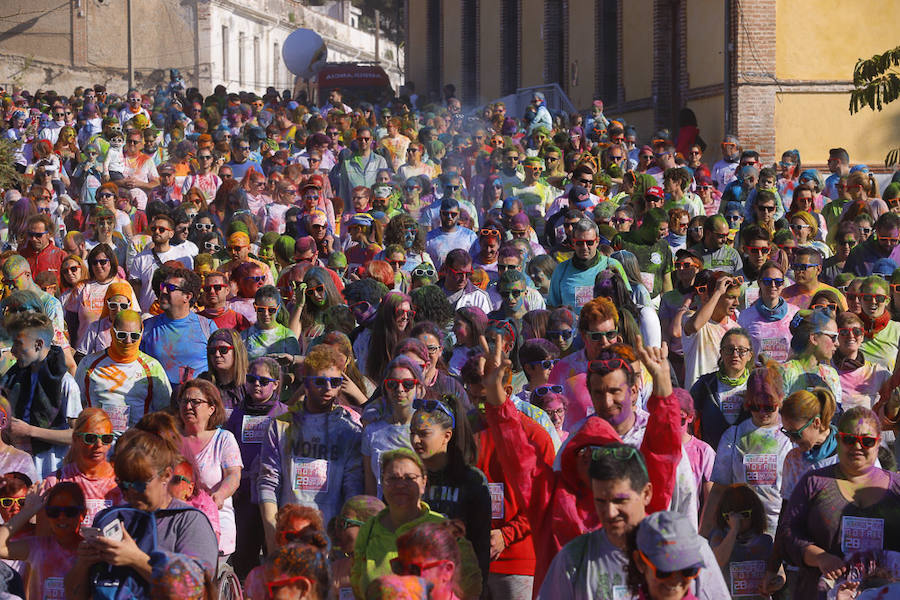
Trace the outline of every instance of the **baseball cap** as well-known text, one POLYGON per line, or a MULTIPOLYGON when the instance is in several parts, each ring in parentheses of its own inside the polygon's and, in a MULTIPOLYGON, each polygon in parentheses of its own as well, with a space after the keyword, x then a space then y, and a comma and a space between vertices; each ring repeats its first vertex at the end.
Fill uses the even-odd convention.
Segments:
POLYGON ((650 196, 660 199, 665 199, 665 194, 662 187, 658 186, 649 187, 645 193, 645 197, 650 196))
POLYGON ((890 258, 880 258, 873 264, 872 271, 872 275, 879 275, 887 279, 890 279, 893 273, 899 266, 890 258))
POLYGON ((588 190, 582 186, 576 185, 569 190, 568 199, 572 204, 578 205, 584 203, 590 202, 590 194, 588 190))
POLYGON ((660 511, 647 516, 637 527, 636 546, 659 571, 671 572, 693 567, 707 567, 702 554, 703 541, 685 516, 672 511, 660 511))

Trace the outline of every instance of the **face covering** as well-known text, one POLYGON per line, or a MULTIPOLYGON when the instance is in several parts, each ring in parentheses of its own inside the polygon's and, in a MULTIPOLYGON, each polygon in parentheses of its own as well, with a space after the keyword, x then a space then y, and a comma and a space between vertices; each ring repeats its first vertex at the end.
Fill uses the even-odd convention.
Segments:
POLYGON ((834 425, 831 425, 829 434, 825 441, 818 445, 803 453, 804 458, 808 463, 817 462, 831 456, 836 452, 837 446, 837 439, 836 435, 837 429, 834 425))
POLYGON ((119 363, 129 363, 134 361, 138 358, 140 339, 136 342, 123 342, 117 339, 113 332, 111 343, 108 352, 110 358, 119 363))

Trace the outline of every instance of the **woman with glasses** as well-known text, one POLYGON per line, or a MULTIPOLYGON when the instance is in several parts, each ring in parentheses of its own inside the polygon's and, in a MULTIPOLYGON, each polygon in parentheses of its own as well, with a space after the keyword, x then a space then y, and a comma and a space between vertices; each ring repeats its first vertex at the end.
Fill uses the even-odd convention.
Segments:
POLYGON ((424 398, 426 391, 423 382, 424 377, 421 358, 400 354, 390 363, 386 369, 381 388, 384 401, 380 409, 363 416, 365 424, 361 449, 365 482, 365 490, 368 495, 381 496, 383 483, 380 478, 380 458, 386 452, 400 448, 412 449, 409 434, 409 428, 414 410, 412 406, 416 399, 424 398))
MULTIPOLYGON (((286 504, 280 508, 276 516, 275 534, 277 547, 277 552, 289 545, 298 545, 307 542, 311 536, 325 529, 320 512, 314 508, 295 504, 286 504)), ((266 564, 254 566, 246 576, 244 587, 245 597, 251 600, 265 600, 269 598, 266 588, 266 564)))
POLYGON ((820 277, 824 282, 833 285, 839 275, 844 272, 844 268, 851 251, 856 247, 860 238, 859 229, 856 223, 844 221, 839 224, 833 229, 834 235, 833 243, 834 249, 834 254, 825 259, 820 277))
POLYGON ((250 363, 246 377, 244 401, 241 405, 235 406, 223 427, 232 433, 238 444, 245 469, 241 470, 241 482, 233 498, 235 510, 236 536, 237 543, 232 563, 238 576, 243 579, 252 568, 258 565, 260 553, 264 548, 265 539, 259 507, 258 493, 256 482, 259 470, 259 456, 261 449, 261 442, 272 420, 288 411, 288 407, 280 401, 282 386, 282 371, 276 360, 261 356, 250 363))
POLYGON ((71 299, 70 306, 77 309, 78 326, 77 333, 77 340, 81 341, 85 337, 88 327, 102 317, 107 304, 106 293, 112 284, 125 284, 128 288, 119 290, 125 292, 128 308, 138 309, 139 305, 137 297, 130 285, 124 278, 120 277, 118 259, 111 247, 105 244, 99 244, 92 249, 88 255, 87 261, 90 278, 82 287, 78 295, 71 299))
POLYGON ((110 345, 84 357, 79 364, 75 376, 85 406, 97 406, 106 411, 115 433, 120 434, 136 424, 147 411, 165 409, 169 404, 171 387, 161 363, 153 357, 138 350, 144 326, 139 313, 129 309, 121 309, 111 320, 111 326, 108 334, 111 339, 110 345))
POLYGON ((837 462, 837 428, 832 422, 838 408, 833 395, 827 388, 817 387, 810 390, 800 390, 789 395, 784 401, 780 410, 782 424, 781 431, 794 443, 794 447, 788 454, 785 460, 781 494, 785 501, 790 498, 799 480, 805 473, 822 468, 837 462))
POLYGON ((334 284, 332 278, 326 269, 319 267, 312 267, 304 274, 303 281, 298 288, 296 294, 297 305, 292 312, 290 320, 290 326, 296 337, 300 337, 305 348, 310 341, 325 332, 322 320, 324 313, 329 307, 343 304, 340 294, 334 284))
POLYGON ((282 308, 281 295, 277 287, 267 285, 259 289, 255 294, 253 306, 256 313, 256 322, 241 333, 249 358, 254 359, 262 356, 274 354, 287 354, 293 356, 301 354, 301 348, 297 337, 292 330, 278 322, 276 318, 282 308))
MULTIPOLYGON (((427 484, 426 468, 419 456, 409 449, 398 449, 386 453, 381 457, 380 473, 385 484, 384 497, 386 508, 370 519, 360 529, 354 551, 354 561, 351 573, 351 584, 356 597, 364 597, 370 582, 380 576, 390 574, 394 569, 406 573, 417 567, 393 559, 398 558, 398 538, 423 523, 447 523, 446 517, 432 510, 423 500, 427 484)), ((465 538, 456 533, 454 537, 461 557, 461 590, 466 598, 478 597, 482 591, 481 578, 471 545, 465 538)))
POLYGON ((821 386, 829 388, 835 396, 838 405, 842 403, 842 391, 838 374, 831 364, 836 349, 839 335, 835 318, 835 312, 829 309, 818 308, 810 311, 801 311, 796 314, 790 324, 792 359, 781 365, 783 389, 787 395, 798 390, 821 386))
POLYGON ((219 390, 226 411, 230 411, 243 404, 246 392, 245 384, 248 367, 248 358, 245 346, 239 332, 233 329, 219 329, 211 333, 207 345, 207 357, 208 371, 204 372, 200 377, 212 382, 219 390))
POLYGON ((216 537, 208 518, 199 510, 173 497, 169 490, 174 466, 182 460, 177 445, 177 432, 168 429, 174 425, 174 418, 156 412, 153 419, 159 427, 155 427, 145 418, 140 425, 157 430, 153 432, 137 428, 131 429, 117 441, 113 461, 116 478, 126 503, 122 512, 115 507, 101 511, 93 525, 101 530, 118 520, 124 525, 121 541, 103 536, 83 541, 78 551, 78 559, 66 575, 65 588, 68 596, 82 600, 90 598, 94 588, 95 577, 109 585, 133 584, 148 594, 151 577, 150 552, 160 551, 185 554, 204 564, 207 576, 215 576, 218 553, 216 537), (112 564, 124 569, 125 575, 117 577, 111 573, 112 564), (154 541, 148 527, 156 528, 154 541), (140 512, 127 511, 130 507, 140 512))
POLYGON ((236 543, 236 524, 232 497, 240 485, 243 462, 239 446, 233 433, 220 427, 226 422, 226 413, 217 387, 204 379, 195 379, 183 384, 177 395, 176 405, 180 429, 182 433, 181 455, 192 464, 198 476, 198 484, 211 495, 218 508, 221 533, 219 540, 219 553, 224 561, 234 552, 236 543))
POLYGON ((67 588, 64 583, 64 578, 75 565, 84 539, 81 533, 82 522, 86 513, 84 493, 79 485, 68 480, 54 485, 44 496, 32 491, 26 496, 25 505, 11 520, 0 527, 0 559, 22 561, 29 565, 26 598, 42 598, 65 597, 67 588), (48 524, 48 534, 41 534, 15 539, 17 533, 39 514, 48 524))
POLYGON ((263 437, 260 458, 260 471, 257 483, 261 513, 269 552, 275 549, 275 518, 279 506, 290 503, 299 503, 319 508, 326 522, 339 513, 346 499, 363 492, 363 458, 360 453, 361 427, 348 410, 336 403, 341 391, 346 357, 335 348, 321 343, 307 352, 302 368, 297 373, 300 382, 291 403, 296 405, 292 411, 274 419, 263 437))
POLYGON ((844 411, 837 424, 837 462, 821 469, 807 472, 798 481, 785 509, 782 528, 779 532, 779 542, 792 562, 799 567, 798 583, 793 591, 794 598, 815 598, 821 577, 835 580, 848 571, 847 560, 855 553, 870 550, 900 551, 900 522, 895 518, 900 506, 900 475, 877 467, 876 462, 882 439, 879 417, 869 409, 860 406, 844 411))
POLYGON ((754 360, 751 338, 747 331, 739 327, 727 331, 722 338, 719 348, 718 370, 700 377, 690 390, 696 412, 694 430, 698 432, 700 439, 714 448, 718 447, 721 438, 726 429, 739 423, 747 418, 748 414, 743 408, 750 368, 754 360))
POLYGON ((812 247, 819 251, 819 252, 825 260, 833 255, 832 250, 822 241, 818 239, 820 231, 816 218, 811 214, 805 211, 798 211, 793 213, 789 216, 790 228, 795 238, 798 247, 812 247))
POLYGON ((377 378, 393 357, 393 349, 400 340, 407 337, 415 316, 410 296, 399 292, 390 292, 382 300, 371 323, 358 337, 354 345, 355 351, 364 348, 363 353, 357 353, 357 359, 364 374, 371 378, 377 378))
POLYGON ((774 536, 782 503, 781 488, 785 459, 792 446, 790 439, 782 433, 779 412, 783 396, 782 382, 777 366, 772 362, 766 367, 761 367, 751 371, 746 381, 746 389, 742 409, 750 414, 750 418, 731 426, 723 433, 718 445, 711 477, 713 487, 703 509, 700 530, 701 535, 708 537, 714 527, 720 508, 722 496, 729 485, 739 483, 746 483, 757 493, 765 506, 767 522, 766 532, 774 536))
POLYGON ((70 254, 63 259, 60 268, 60 304, 64 307, 66 324, 69 329, 77 331, 77 307, 70 308, 70 303, 78 294, 83 286, 88 280, 88 269, 84 260, 79 254, 70 254))
POLYGON ((66 462, 62 468, 42 481, 39 490, 42 495, 59 483, 65 481, 76 483, 81 489, 85 498, 83 505, 85 509, 83 524, 92 523, 95 516, 103 509, 123 503, 122 493, 117 484, 113 468, 107 457, 114 440, 113 425, 108 415, 100 408, 90 407, 84 409, 76 420, 73 430, 73 439, 66 462))
POLYGON ((896 361, 900 339, 900 322, 891 320, 891 314, 888 308, 891 296, 891 287, 889 283, 877 275, 871 275, 862 280, 859 291, 859 298, 861 310, 858 315, 862 321, 865 334, 865 338, 861 344, 861 351, 873 362, 893 371, 896 361))

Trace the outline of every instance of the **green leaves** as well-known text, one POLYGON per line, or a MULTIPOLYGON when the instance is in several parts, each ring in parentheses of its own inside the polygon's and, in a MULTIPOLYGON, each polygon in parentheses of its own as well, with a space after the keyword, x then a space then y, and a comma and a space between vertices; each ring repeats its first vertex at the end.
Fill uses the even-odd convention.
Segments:
POLYGON ((24 176, 19 173, 15 168, 15 153, 22 144, 21 140, 16 141, 6 138, 0 138, 0 189, 8 189, 18 187, 24 180, 24 176))
POLYGON ((850 113, 854 114, 866 106, 873 110, 881 111, 885 105, 900 97, 900 74, 895 70, 900 64, 900 46, 866 60, 859 59, 854 69, 853 82, 855 89, 851 91, 850 106, 850 113))

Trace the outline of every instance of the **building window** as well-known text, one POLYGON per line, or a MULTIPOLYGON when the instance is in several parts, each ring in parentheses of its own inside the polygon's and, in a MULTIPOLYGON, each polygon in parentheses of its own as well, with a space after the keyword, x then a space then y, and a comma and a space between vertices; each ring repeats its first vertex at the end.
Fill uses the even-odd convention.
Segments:
POLYGON ((501 13, 501 65, 503 65, 501 76, 501 94, 505 95, 513 93, 518 89, 520 81, 520 0, 502 0, 501 13))
POLYGON ((253 37, 253 71, 254 69, 253 78, 255 87, 259 87, 260 85, 261 68, 260 45, 260 41, 258 37, 253 37))
POLYGON ((473 104, 477 102, 478 96, 479 64, 478 65, 479 14, 478 0, 463 0, 462 7, 462 101, 467 104, 473 104))
POLYGON ((240 86, 243 86, 245 82, 245 72, 244 68, 245 62, 245 58, 244 54, 245 50, 245 42, 246 34, 240 31, 239 36, 238 59, 238 82, 240 86))
POLYGON ((229 27, 222 25, 222 74, 223 84, 229 82, 229 53, 230 49, 229 40, 229 27))
POLYGON ((428 0, 427 9, 427 36, 426 59, 428 81, 427 86, 428 91, 440 94, 442 82, 442 73, 441 69, 442 61, 442 0, 428 0))
POLYGON ((273 74, 272 78, 273 82, 273 86, 279 86, 281 81, 281 74, 280 69, 281 63, 281 59, 279 43, 275 41, 273 48, 273 74))
POLYGON ((606 104, 613 105, 618 102, 619 58, 619 30, 618 26, 619 10, 619 0, 597 0, 596 7, 596 42, 595 53, 597 57, 596 64, 596 96, 604 100, 606 104))
POLYGON ((545 0, 544 13, 544 44, 545 60, 544 79, 545 83, 556 83, 565 89, 566 85, 565 69, 566 61, 565 51, 566 45, 566 24, 567 0, 545 0))

